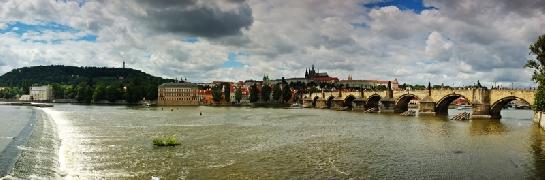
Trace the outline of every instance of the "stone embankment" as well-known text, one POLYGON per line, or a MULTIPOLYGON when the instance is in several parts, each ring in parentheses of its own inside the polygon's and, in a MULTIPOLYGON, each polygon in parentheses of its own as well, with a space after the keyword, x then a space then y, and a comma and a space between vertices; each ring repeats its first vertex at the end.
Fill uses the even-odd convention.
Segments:
POLYGON ((467 112, 463 112, 461 113, 460 113, 452 117, 451 120, 458 120, 460 121, 471 120, 471 113, 467 112))
POLYGON ((534 123, 536 123, 542 128, 545 130, 545 113, 541 111, 534 111, 534 114, 533 119, 534 123))
POLYGON ((407 110, 409 111, 406 111, 400 114, 400 115, 405 116, 416 116, 416 111, 412 110, 407 110))

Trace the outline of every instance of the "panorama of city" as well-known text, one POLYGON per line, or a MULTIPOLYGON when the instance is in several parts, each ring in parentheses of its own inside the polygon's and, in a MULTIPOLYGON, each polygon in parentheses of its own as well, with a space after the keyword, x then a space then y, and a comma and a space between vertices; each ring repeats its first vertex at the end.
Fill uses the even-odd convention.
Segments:
POLYGON ((0 180, 41 179, 387 179, 545 179, 545 0, 512 1, 508 0, 482 1, 460 0, 325 0, 305 1, 283 0, 133 0, 123 1, 57 0, 0 0, 0 180))

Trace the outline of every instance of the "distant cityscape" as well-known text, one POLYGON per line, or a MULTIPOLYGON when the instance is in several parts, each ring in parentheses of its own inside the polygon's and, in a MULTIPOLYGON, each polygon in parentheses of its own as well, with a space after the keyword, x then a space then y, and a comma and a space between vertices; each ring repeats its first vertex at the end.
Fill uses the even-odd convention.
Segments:
MULTIPOLYGON (((305 77, 296 77, 272 79, 265 75, 261 80, 248 80, 231 82, 229 81, 215 81, 203 83, 196 83, 190 82, 185 79, 160 84, 156 86, 156 90, 157 97, 142 97, 138 104, 166 106, 209 105, 248 105, 252 104, 271 105, 283 105, 296 103, 301 100, 303 93, 322 91, 333 91, 342 89, 351 90, 385 90, 390 81, 393 90, 401 89, 397 79, 389 80, 377 80, 355 79, 350 74, 345 80, 338 77, 331 76, 326 72, 321 72, 313 65, 301 72, 305 77)), ((67 90, 54 84, 39 84, 29 86, 26 94, 12 95, 19 101, 54 102, 75 103, 82 102, 82 98, 77 98, 80 96, 80 92, 72 96, 66 96, 67 90)), ((89 92, 87 96, 94 96, 92 100, 87 101, 96 104, 133 104, 122 99, 102 100, 96 97, 98 92, 89 92)), ((13 91, 13 87, 0 87, 0 91, 13 91)), ((121 86, 120 93, 127 93, 127 86, 121 86)), ((95 85, 91 85, 88 89, 95 91, 100 88, 95 85)), ((131 77, 118 76, 118 81, 126 80, 131 77)), ((73 85, 66 88, 76 90, 85 88, 78 88, 81 84, 77 87, 73 85)), ((117 68, 123 70, 127 67, 124 61, 122 68, 117 68)), ((70 75, 79 79, 79 75, 70 75)), ((17 94, 23 92, 18 89, 17 94)), ((142 94, 149 94, 147 91, 142 94)), ((20 69, 16 72, 22 72, 20 69)))
POLYGON ((329 76, 327 72, 319 72, 314 65, 306 69, 304 73, 304 77, 298 77, 275 79, 271 79, 265 75, 262 80, 248 80, 235 82, 223 81, 215 81, 208 83, 198 83, 184 82, 166 83, 159 86, 157 104, 161 106, 192 105, 247 105, 251 103, 270 104, 283 104, 296 102, 301 99, 301 94, 308 91, 325 89, 329 90, 344 89, 385 89, 390 81, 392 89, 399 90, 399 84, 397 79, 391 80, 361 80, 355 79, 350 75, 345 79, 340 81, 338 77, 329 76), (279 95, 275 96, 275 91, 287 91, 290 93, 278 93, 284 96, 279 95), (253 101, 250 94, 258 94, 254 100, 253 101), (278 84, 280 88, 273 88, 278 84), (267 89, 272 89, 272 91, 267 92, 267 89), (252 87, 256 88, 252 91, 252 87))

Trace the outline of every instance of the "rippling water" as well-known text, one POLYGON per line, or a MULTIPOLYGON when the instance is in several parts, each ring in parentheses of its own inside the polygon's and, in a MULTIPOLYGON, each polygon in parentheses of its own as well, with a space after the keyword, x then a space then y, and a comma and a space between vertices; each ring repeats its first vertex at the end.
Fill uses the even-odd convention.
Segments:
POLYGON ((115 178, 134 178, 149 179, 153 176, 168 179, 344 179, 352 178, 357 179, 513 179, 545 177, 545 132, 532 123, 530 110, 504 110, 502 121, 478 120, 468 122, 450 121, 445 117, 406 117, 390 114, 370 114, 310 109, 284 109, 209 107, 197 107, 163 108, 131 108, 119 106, 91 106, 57 105, 53 108, 37 109, 38 122, 27 144, 22 149, 21 157, 17 162, 11 176, 27 178, 39 177, 76 179, 115 178), (175 147, 155 147, 150 140, 160 135, 175 135, 182 141, 182 145, 175 147))

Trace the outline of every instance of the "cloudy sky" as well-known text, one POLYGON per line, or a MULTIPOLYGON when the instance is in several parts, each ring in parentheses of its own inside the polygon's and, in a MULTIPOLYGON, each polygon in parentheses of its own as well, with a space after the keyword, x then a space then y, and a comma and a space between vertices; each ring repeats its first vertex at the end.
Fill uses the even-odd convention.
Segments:
POLYGON ((183 77, 194 82, 204 82, 214 80, 232 80, 259 79, 265 74, 273 78, 303 76, 306 68, 313 64, 322 72, 344 79, 350 74, 356 79, 397 79, 401 82, 426 84, 430 81, 436 84, 456 85, 472 84, 478 80, 489 85, 495 82, 509 87, 512 82, 517 86, 531 86, 529 71, 522 67, 528 58, 528 46, 541 34, 545 34, 545 0, 458 0, 423 0, 257 0, 133 0, 121 1, 99 0, 0 0, 0 75, 16 67, 57 64, 83 66, 96 66, 119 67, 125 60, 128 67, 139 69, 154 75, 172 78, 183 77))

